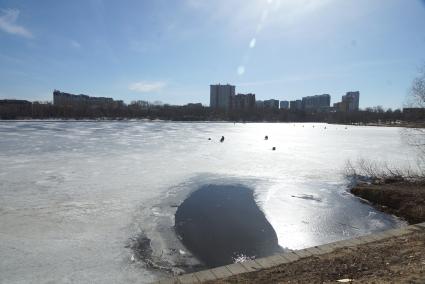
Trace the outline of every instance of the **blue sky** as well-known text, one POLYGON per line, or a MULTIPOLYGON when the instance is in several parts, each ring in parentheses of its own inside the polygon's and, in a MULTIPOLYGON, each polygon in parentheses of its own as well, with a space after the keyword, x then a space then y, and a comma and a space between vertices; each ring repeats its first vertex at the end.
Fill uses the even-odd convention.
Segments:
POLYGON ((53 89, 96 96, 108 96, 128 102, 141 99, 176 104, 195 102, 209 103, 209 85, 215 83, 235 83, 237 92, 254 92, 258 99, 276 98, 282 100, 290 100, 309 95, 329 93, 335 103, 347 91, 360 90, 360 107, 380 105, 393 108, 402 107, 412 80, 425 63, 425 1, 421 0, 174 0, 117 1, 107 0, 40 1, 0 0, 0 98, 12 98, 34 100, 52 100, 53 89))

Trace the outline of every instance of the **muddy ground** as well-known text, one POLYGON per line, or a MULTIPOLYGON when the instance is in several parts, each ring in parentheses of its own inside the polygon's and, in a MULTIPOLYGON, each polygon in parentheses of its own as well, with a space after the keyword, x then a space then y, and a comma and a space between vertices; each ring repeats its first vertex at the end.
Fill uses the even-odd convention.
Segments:
POLYGON ((406 220, 411 224, 425 222, 425 181, 408 182, 403 180, 399 181, 389 180, 372 183, 361 183, 351 189, 351 193, 366 200, 376 207, 377 209, 388 213, 393 214, 406 220))

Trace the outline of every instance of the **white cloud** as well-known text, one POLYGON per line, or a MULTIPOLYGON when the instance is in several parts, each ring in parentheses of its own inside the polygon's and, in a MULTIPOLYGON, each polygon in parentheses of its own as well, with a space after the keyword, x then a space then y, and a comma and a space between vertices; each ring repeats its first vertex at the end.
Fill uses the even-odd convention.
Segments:
POLYGON ((159 91, 165 87, 166 85, 166 83, 161 81, 153 82, 139 81, 141 82, 137 82, 130 84, 129 89, 130 90, 132 91, 144 93, 149 92, 155 92, 159 91))
POLYGON ((0 17, 0 30, 2 30, 5 32, 16 35, 22 36, 27 38, 31 38, 33 37, 32 33, 22 26, 18 25, 15 23, 17 20, 19 16, 20 11, 15 9, 8 9, 4 10, 1 10, 2 14, 0 17))

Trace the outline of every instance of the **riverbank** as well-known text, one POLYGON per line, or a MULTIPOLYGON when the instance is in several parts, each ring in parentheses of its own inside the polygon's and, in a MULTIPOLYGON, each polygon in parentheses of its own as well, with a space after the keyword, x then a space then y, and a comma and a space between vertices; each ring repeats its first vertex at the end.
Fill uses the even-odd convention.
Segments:
POLYGON ((285 121, 273 120, 270 121, 266 120, 236 120, 216 119, 194 120, 177 120, 169 119, 147 118, 116 117, 100 117, 96 118, 28 118, 6 119, 0 119, 0 122, 167 122, 190 123, 283 123, 292 124, 297 123, 297 124, 320 123, 332 125, 357 126, 391 127, 412 128, 425 128, 425 122, 414 122, 403 121, 396 123, 357 123, 324 121, 306 120, 289 120, 285 121))
POLYGON ((385 127, 394 127, 413 128, 425 128, 425 122, 421 121, 411 121, 413 122, 405 121, 400 121, 395 123, 391 122, 375 123, 374 122, 368 123, 353 123, 349 124, 339 123, 333 123, 336 124, 348 125, 357 126, 366 126, 385 127))
POLYGON ((402 228, 389 230, 374 234, 294 251, 290 251, 285 253, 206 270, 169 279, 160 280, 159 283, 210 283, 214 284, 231 283, 331 283, 344 282, 367 283, 425 283, 425 223, 420 223, 402 228))
POLYGON ((372 183, 361 182, 351 189, 351 193, 369 202, 379 210, 395 215, 406 220, 411 224, 422 222, 425 222, 425 180, 416 181, 398 180, 384 180, 372 183))
POLYGON ((339 280, 347 279, 357 283, 424 283, 425 279, 425 235, 423 231, 392 238, 382 241, 378 241, 358 246, 341 248, 327 254, 311 256, 292 263, 285 264, 254 272, 242 274, 224 279, 210 282, 208 283, 330 283, 334 283, 339 280))
POLYGON ((203 282, 216 284, 227 283, 334 283, 339 280, 352 281, 359 283, 425 283, 425 222, 425 181, 409 181, 401 179, 382 179, 372 183, 360 182, 350 191, 370 203, 380 210, 399 216, 412 224, 422 222, 421 224, 406 227, 330 244, 314 247, 241 263, 186 275, 170 281, 181 281, 170 283, 196 283, 203 282))

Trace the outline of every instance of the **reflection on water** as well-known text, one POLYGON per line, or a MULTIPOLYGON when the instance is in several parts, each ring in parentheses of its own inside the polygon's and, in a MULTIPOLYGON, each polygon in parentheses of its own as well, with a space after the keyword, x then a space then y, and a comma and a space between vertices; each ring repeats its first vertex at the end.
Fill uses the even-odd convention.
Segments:
POLYGON ((348 193, 346 183, 332 183, 319 178, 292 186, 288 184, 284 187, 276 184, 269 187, 268 199, 264 201, 268 219, 274 227, 279 237, 279 243, 282 247, 292 249, 299 249, 363 235, 396 227, 404 224, 395 217, 377 211, 367 204, 348 193))
POLYGON ((194 192, 180 205, 175 215, 175 228, 183 243, 191 252, 211 267, 229 264, 242 259, 264 257, 281 251, 275 231, 255 202, 252 190, 241 185, 204 185, 194 192))

